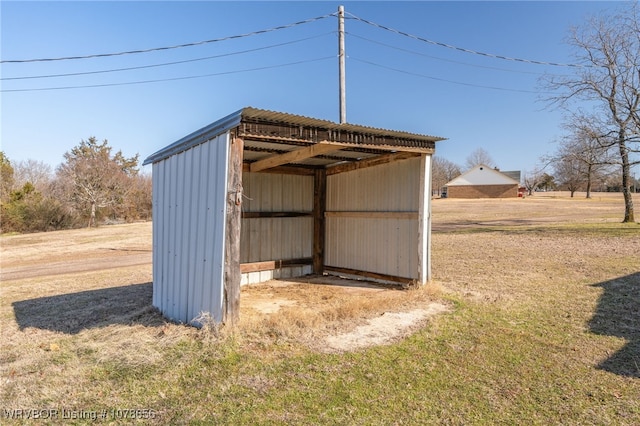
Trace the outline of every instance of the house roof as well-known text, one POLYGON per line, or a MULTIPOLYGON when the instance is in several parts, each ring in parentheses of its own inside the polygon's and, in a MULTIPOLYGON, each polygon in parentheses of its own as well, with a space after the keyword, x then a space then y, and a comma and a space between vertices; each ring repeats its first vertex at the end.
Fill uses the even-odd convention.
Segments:
MULTIPOLYGON (((342 162, 354 162, 384 154, 406 152, 418 154, 435 152, 435 142, 445 140, 441 137, 349 124, 344 124, 292 114, 246 107, 208 125, 184 137, 151 155, 144 161, 143 165, 157 162, 196 146, 228 131, 233 131, 235 136, 242 138, 245 143, 245 162, 254 163, 276 155, 287 154, 286 158, 281 157, 279 165, 285 164, 310 167, 323 167, 342 162), (307 148, 306 152, 292 153, 307 148)), ((274 165, 274 159, 269 162, 274 165)), ((263 162, 260 167, 267 165, 263 162)))
POLYGON ((508 185, 519 184, 519 182, 513 178, 495 169, 484 164, 481 164, 474 167, 468 171, 448 182, 445 186, 458 186, 481 185, 508 185))

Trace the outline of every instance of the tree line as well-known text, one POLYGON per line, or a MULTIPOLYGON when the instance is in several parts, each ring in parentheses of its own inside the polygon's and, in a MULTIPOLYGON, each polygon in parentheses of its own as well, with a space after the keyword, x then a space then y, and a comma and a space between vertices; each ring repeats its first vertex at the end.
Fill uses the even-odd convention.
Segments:
POLYGON ((138 155, 128 158, 120 151, 114 153, 107 140, 100 142, 94 137, 89 137, 64 154, 64 161, 54 170, 47 164, 33 160, 13 162, 0 150, 0 165, 1 179, 0 198, 1 232, 38 232, 72 228, 96 226, 101 223, 116 223, 151 219, 151 176, 140 172, 138 155))

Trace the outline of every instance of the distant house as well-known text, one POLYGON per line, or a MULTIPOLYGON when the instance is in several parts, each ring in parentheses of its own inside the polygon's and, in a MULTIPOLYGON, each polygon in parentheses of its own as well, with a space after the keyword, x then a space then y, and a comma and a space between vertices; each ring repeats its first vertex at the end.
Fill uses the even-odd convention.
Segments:
POLYGON ((448 198, 505 198, 518 197, 519 181, 520 172, 503 172, 488 166, 482 164, 475 167, 445 184, 448 198))

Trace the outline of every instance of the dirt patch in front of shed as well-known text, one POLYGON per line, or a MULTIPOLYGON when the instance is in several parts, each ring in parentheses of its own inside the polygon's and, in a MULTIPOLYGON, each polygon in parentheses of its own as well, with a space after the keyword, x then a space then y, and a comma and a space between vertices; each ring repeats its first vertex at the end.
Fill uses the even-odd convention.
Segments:
POLYGON ((321 352, 341 352, 357 350, 371 346, 391 343, 407 336, 425 324, 432 316, 446 311, 447 307, 435 299, 439 291, 435 286, 419 289, 404 290, 397 287, 380 285, 369 281, 354 280, 331 276, 310 276, 289 280, 275 280, 260 284, 243 287, 241 297, 241 329, 243 334, 255 337, 262 336, 278 339, 292 339, 300 341, 321 352))
MULTIPOLYGON (((43 335, 44 340, 51 333, 76 334, 105 327, 139 323, 141 314, 145 325, 167 323, 165 328, 189 334, 195 330, 171 324, 151 307, 151 222, 2 237, 0 255, 3 302, 0 306, 0 316, 11 322, 11 327, 4 328, 17 334, 4 335, 5 340, 21 340, 17 335, 26 329, 43 335)), ((388 287, 365 281, 350 280, 332 276, 309 276, 290 280, 278 280, 242 287, 240 336, 247 332, 253 342, 283 340, 302 342, 320 351, 341 351, 394 341, 411 332, 426 321, 425 311, 434 298, 433 288, 422 291, 388 287)))

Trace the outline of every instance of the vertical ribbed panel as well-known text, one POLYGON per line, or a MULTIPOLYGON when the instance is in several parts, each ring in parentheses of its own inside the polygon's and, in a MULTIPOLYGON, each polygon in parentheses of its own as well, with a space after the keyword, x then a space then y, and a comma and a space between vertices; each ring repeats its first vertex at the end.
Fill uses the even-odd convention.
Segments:
MULTIPOLYGON (((276 260, 304 258, 312 256, 313 234, 313 217, 290 217, 288 218, 249 218, 242 219, 241 232, 241 263, 276 260)), ((313 208, 313 176, 284 175, 265 173, 243 173, 243 212, 311 212, 313 208)))
MULTIPOLYGON (((393 218, 341 217, 330 216, 326 218, 325 257, 325 265, 358 270, 414 279, 418 279, 418 219, 393 218)), ((421 159, 416 158, 350 172, 329 176, 327 183, 327 212, 414 212, 419 213, 421 159)))
POLYGON ((153 215, 153 259, 154 263, 153 304, 168 317, 176 321, 189 322, 203 313, 208 313, 219 322, 222 318, 226 193, 229 135, 225 133, 207 142, 153 164, 153 215))
POLYGON ((248 212, 271 212, 294 211, 311 211, 313 207, 313 177, 309 176, 276 174, 268 173, 255 173, 245 172, 243 175, 243 190, 244 194, 243 203, 243 211, 248 212))
POLYGON ((381 212, 389 211, 418 212, 418 198, 420 182, 419 177, 420 159, 416 158, 329 176, 327 183, 327 211, 372 211, 381 212))

